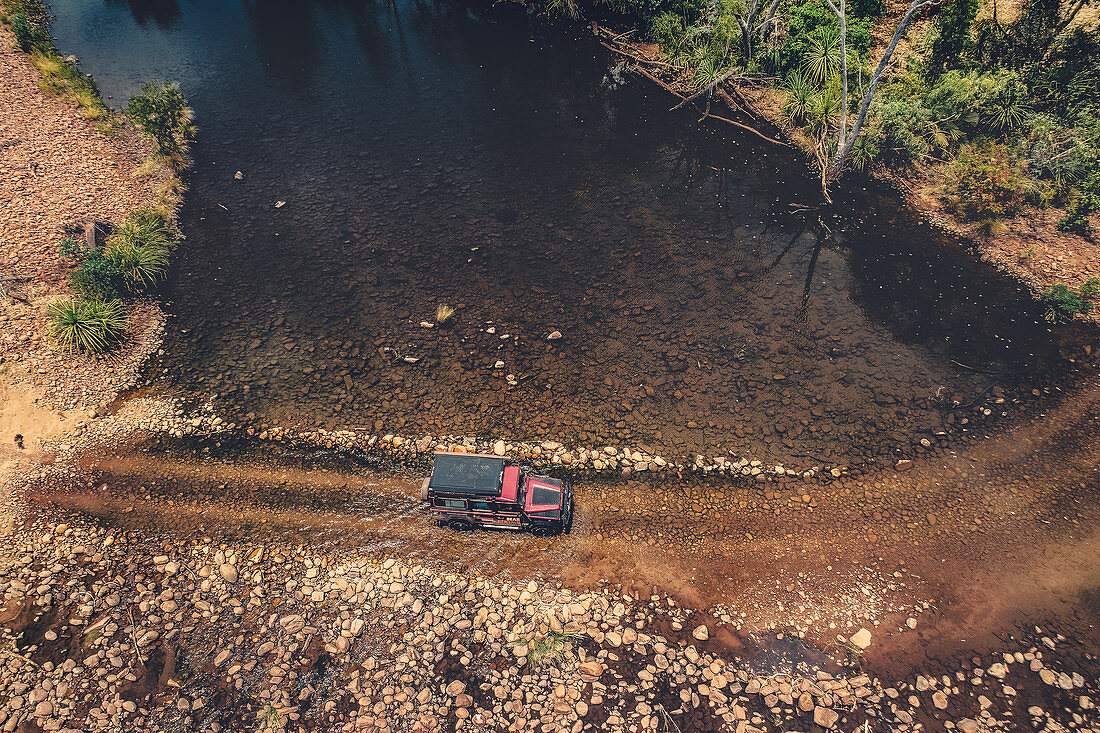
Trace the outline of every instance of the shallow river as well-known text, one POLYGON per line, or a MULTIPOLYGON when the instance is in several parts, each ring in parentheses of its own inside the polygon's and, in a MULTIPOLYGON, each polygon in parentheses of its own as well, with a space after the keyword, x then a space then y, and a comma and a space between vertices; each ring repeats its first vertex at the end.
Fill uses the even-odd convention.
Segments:
POLYGON ((354 427, 401 433, 453 433, 641 445, 672 455, 732 450, 796 465, 819 461, 841 464, 909 452, 917 439, 959 424, 965 408, 997 386, 1027 386, 1055 364, 1046 323, 1019 300, 1019 289, 943 246, 942 238, 898 211, 888 198, 860 194, 844 220, 791 207, 818 204, 812 181, 795 155, 731 128, 699 124, 694 113, 669 113, 670 98, 622 69, 590 40, 527 17, 516 4, 485 8, 430 2, 55 0, 58 46, 77 55, 116 108, 147 79, 177 79, 195 110, 199 132, 182 226, 187 238, 165 296, 175 318, 159 380, 165 388, 218 396, 227 409, 303 426, 354 427), (449 328, 427 327, 442 302, 457 308, 449 328))

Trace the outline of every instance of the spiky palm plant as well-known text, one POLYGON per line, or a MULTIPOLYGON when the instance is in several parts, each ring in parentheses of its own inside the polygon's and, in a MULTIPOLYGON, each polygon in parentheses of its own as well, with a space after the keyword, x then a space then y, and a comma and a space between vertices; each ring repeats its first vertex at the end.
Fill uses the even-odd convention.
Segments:
POLYGON ((838 95, 831 89, 824 89, 813 96, 809 115, 810 127, 814 135, 819 135, 831 127, 833 119, 840 110, 841 102, 838 95))
POLYGON ((168 267, 168 253, 166 249, 152 245, 140 246, 123 243, 116 245, 108 245, 106 253, 107 258, 118 270, 130 288, 140 288, 154 285, 165 277, 168 267))
POLYGON ((986 115, 986 123, 994 132, 1003 132, 1020 127, 1024 120, 1031 112, 1031 108, 1027 100, 1018 94, 1009 92, 1003 95, 997 104, 991 105, 986 115))
POLYGON ((795 70, 787 79, 784 85, 787 95, 783 110, 788 123, 797 126, 804 125, 811 112, 814 100, 815 90, 814 86, 801 70, 795 70))
POLYGON ((840 64, 840 52, 839 35, 835 30, 827 29, 811 38, 809 49, 803 59, 802 65, 809 79, 814 83, 823 84, 837 75, 840 64))
POLYGON ((125 331, 127 319, 125 311, 120 301, 77 300, 73 299, 58 302, 50 306, 47 313, 50 333, 61 348, 71 351, 73 350, 101 352, 120 342, 125 331))
POLYGON ((695 88, 700 90, 712 84, 721 78, 723 71, 718 61, 709 56, 704 56, 698 63, 695 69, 693 80, 695 88))
POLYGON ((103 256, 115 266, 130 287, 147 287, 163 279, 168 269, 168 255, 174 241, 164 216, 148 208, 139 208, 132 211, 126 219, 107 240, 103 256))
POLYGON ((547 0, 546 7, 549 14, 552 15, 575 19, 579 17, 579 9, 575 0, 547 0))
POLYGON ((108 246, 152 246, 167 250, 172 247, 173 241, 165 218, 159 213, 147 208, 139 208, 132 211, 124 222, 118 226, 107 242, 108 246))

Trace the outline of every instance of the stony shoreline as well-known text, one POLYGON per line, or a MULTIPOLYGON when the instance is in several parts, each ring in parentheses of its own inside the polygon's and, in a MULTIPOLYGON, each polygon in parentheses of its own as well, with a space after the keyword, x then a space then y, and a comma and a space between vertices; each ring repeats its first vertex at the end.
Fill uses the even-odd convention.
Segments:
POLYGON ((53 731, 100 730, 328 730, 431 731, 445 730, 636 731, 653 730, 738 731, 862 729, 980 731, 1031 725, 1050 730, 1095 726, 1097 685, 1058 658, 1063 638, 1044 635, 1033 644, 1007 644, 1001 654, 903 680, 885 680, 858 670, 861 653, 879 632, 851 628, 838 635, 838 661, 801 668, 767 668, 731 652, 727 619, 706 619, 666 597, 636 598, 612 591, 575 593, 556 584, 492 579, 437 571, 387 556, 346 557, 295 547, 224 543, 208 538, 170 542, 90 525, 39 521, 6 538, 0 566, 4 596, 4 680, 0 685, 0 721, 7 732, 32 724, 53 731))
MULTIPOLYGON (((0 302, 0 366, 10 393, 40 390, 42 410, 92 410, 96 405, 113 401, 119 393, 135 384, 143 363, 161 344, 167 316, 154 300, 135 301, 130 307, 132 333, 118 351, 100 356, 62 353, 51 345, 42 311, 52 301, 71 294, 67 281, 72 264, 59 251, 58 242, 91 222, 121 221, 130 210, 161 199, 160 189, 173 175, 163 165, 138 175, 152 148, 137 130, 119 124, 109 135, 97 131, 92 121, 81 117, 78 103, 66 96, 48 93, 39 86, 39 72, 15 46, 9 31, 0 27, 0 95, 5 101, 0 119, 0 172, 7 182, 0 197, 2 234, 7 245, 0 259, 0 273, 14 278, 13 296, 0 302)), ((34 438, 33 429, 22 432, 29 442, 34 438)), ((11 443, 12 435, 4 434, 3 443, 11 443)), ((0 413, 8 406, 0 402, 0 413)))
MULTIPOLYGON (((176 399, 172 414, 161 421, 144 426, 154 434, 172 438, 202 438, 255 440, 314 450, 336 449, 367 457, 382 457, 397 464, 410 464, 420 466, 434 452, 484 453, 505 456, 538 468, 558 469, 590 475, 623 476, 652 473, 690 474, 741 477, 760 482, 775 480, 821 482, 892 468, 897 471, 908 471, 916 460, 950 448, 952 443, 976 430, 989 429, 1010 415, 1008 407, 1019 407, 1023 399, 996 388, 952 422, 950 432, 945 430, 929 436, 914 436, 890 463, 870 461, 856 466, 830 464, 818 461, 793 466, 774 463, 741 449, 730 448, 725 455, 665 456, 648 444, 628 440, 615 445, 581 446, 554 439, 518 440, 495 437, 460 435, 407 435, 359 430, 300 429, 259 420, 249 413, 240 423, 221 415, 212 397, 199 405, 176 399)), ((86 428, 87 422, 75 425, 77 436, 86 428)), ((1042 393, 1029 395, 1033 400, 1042 393)))

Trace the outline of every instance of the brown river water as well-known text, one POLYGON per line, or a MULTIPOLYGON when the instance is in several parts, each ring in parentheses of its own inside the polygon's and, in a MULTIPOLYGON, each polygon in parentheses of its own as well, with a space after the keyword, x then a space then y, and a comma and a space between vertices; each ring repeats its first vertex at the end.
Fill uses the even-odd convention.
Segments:
POLYGON ((670 113, 665 94, 632 77, 591 43, 504 4, 491 9, 445 3, 244 2, 59 2, 55 28, 61 47, 75 52, 117 106, 147 78, 178 79, 195 109, 199 132, 182 228, 187 238, 165 294, 174 318, 163 362, 150 371, 156 390, 214 396, 223 411, 301 427, 350 428, 405 434, 453 434, 643 446, 672 457, 733 453, 791 465, 857 465, 867 459, 910 455, 920 439, 982 426, 973 408, 1048 384, 1050 373, 1072 371, 1076 335, 1052 330, 1014 284, 981 265, 884 196, 859 190, 838 193, 845 216, 797 209, 819 203, 812 179, 795 154, 730 129, 701 125, 690 114, 670 113), (457 310, 449 328, 426 327, 444 302, 457 310))

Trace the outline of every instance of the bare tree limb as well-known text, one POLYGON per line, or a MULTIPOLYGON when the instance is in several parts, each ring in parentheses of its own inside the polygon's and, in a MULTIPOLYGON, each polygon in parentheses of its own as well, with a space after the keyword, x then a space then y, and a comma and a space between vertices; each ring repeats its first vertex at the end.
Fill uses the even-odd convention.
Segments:
POLYGON ((719 86, 730 78, 735 75, 737 69, 730 69, 726 74, 707 85, 689 97, 685 97, 681 102, 672 108, 674 110, 679 108, 688 103, 693 103, 700 98, 704 96, 710 97, 719 86))
POLYGON ((845 0, 840 0, 839 10, 832 0, 825 0, 831 11, 837 16, 840 26, 841 72, 842 81, 841 104, 841 113, 837 149, 839 150, 844 147, 848 131, 848 80, 847 57, 847 44, 846 5, 845 0))
MULTIPOLYGON (((915 14, 927 7, 937 4, 938 0, 911 0, 910 6, 899 23, 891 40, 875 70, 862 100, 856 120, 850 132, 845 132, 845 142, 838 149, 833 159, 828 165, 827 175, 823 177, 823 181, 834 179, 843 171, 855 142, 863 128, 870 105, 874 98, 878 85, 888 66, 895 50, 915 14)), ((847 48, 842 46, 841 51, 843 59, 847 54, 847 48)))
MULTIPOLYGON (((789 146, 789 144, 769 137, 752 127, 725 117, 713 114, 708 111, 701 110, 693 102, 692 106, 703 115, 702 119, 711 118, 722 121, 748 131, 769 142, 781 146, 789 146)), ((672 94, 686 101, 683 95, 644 68, 640 67, 633 67, 639 72, 672 94)))
POLYGON ((1053 35, 1057 36, 1063 32, 1073 21, 1081 10, 1090 0, 1077 0, 1077 2, 1073 3, 1068 11, 1058 22, 1053 31, 1053 35))
POLYGON ((761 36, 767 33, 771 25, 775 24, 775 15, 781 0, 772 0, 764 19, 757 27, 755 30, 756 34, 761 36))

